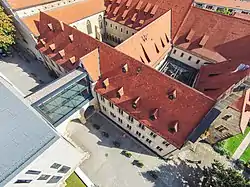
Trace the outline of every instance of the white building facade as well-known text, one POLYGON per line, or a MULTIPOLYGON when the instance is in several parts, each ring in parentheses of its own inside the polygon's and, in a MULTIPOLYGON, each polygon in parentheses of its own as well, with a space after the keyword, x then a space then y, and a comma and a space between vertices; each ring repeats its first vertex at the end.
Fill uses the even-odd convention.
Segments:
POLYGON ((137 32, 136 30, 123 25, 106 18, 104 22, 105 22, 105 30, 104 41, 109 44, 115 47, 116 46, 124 41, 137 32))
POLYGON ((160 156, 164 158, 168 158, 170 156, 175 153, 175 154, 179 151, 181 151, 171 144, 167 142, 167 140, 162 137, 154 132, 152 131, 144 125, 139 122, 131 116, 127 114, 127 113, 116 106, 111 102, 107 100, 103 97, 101 95, 97 94, 98 101, 99 103, 100 111, 126 131, 138 140, 160 156))
POLYGON ((50 186, 52 187, 61 186, 70 175, 80 164, 86 158, 86 154, 84 157, 84 153, 79 152, 76 148, 72 147, 72 145, 63 138, 60 138, 46 150, 38 157, 26 167, 11 180, 4 187, 13 187, 17 186, 26 187, 41 187, 50 186))

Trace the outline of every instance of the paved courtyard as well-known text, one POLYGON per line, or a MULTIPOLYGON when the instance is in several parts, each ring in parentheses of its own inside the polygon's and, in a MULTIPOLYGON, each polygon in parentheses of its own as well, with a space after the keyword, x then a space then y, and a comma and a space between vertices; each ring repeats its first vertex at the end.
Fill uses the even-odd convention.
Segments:
POLYGON ((42 64, 35 60, 28 59, 23 53, 18 54, 15 50, 13 53, 13 57, 4 57, 0 59, 0 71, 6 78, 10 80, 10 81, 24 96, 29 95, 53 80, 48 74, 47 70, 45 68, 42 64))
POLYGON ((192 151, 188 150, 181 154, 179 158, 176 157, 167 162, 159 158, 149 151, 128 135, 124 136, 124 132, 115 126, 108 120, 96 112, 88 121, 87 123, 83 125, 78 121, 72 121, 68 126, 68 132, 69 136, 73 142, 84 150, 89 152, 90 158, 83 163, 80 167, 97 186, 104 187, 126 187, 130 186, 143 187, 164 187, 199 186, 202 171, 201 166, 208 165, 215 159, 221 159, 219 155, 213 152, 211 155, 206 146, 202 144, 192 151), (140 160, 144 165, 143 169, 131 164, 134 159, 140 160), (185 160, 186 158, 192 160, 203 159, 201 165, 190 163, 185 160), (132 153, 132 157, 128 158, 121 154, 122 149, 132 153), (149 174, 149 171, 155 171, 158 177, 155 181, 149 174), (121 143, 120 148, 116 148, 113 144, 113 141, 117 141, 121 143), (102 135, 102 132, 108 132, 109 136, 108 139, 102 135), (101 125, 99 130, 94 128, 93 124, 101 125), (197 150, 200 155, 194 155, 197 150))

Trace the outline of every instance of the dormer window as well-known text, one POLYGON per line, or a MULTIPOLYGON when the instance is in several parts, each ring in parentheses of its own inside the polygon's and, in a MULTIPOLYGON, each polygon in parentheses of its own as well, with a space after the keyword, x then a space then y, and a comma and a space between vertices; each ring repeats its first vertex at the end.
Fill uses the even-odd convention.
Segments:
POLYGON ((124 90, 122 86, 117 92, 117 97, 120 98, 124 95, 124 90))
POLYGON ((124 73, 128 72, 128 64, 125 64, 122 68, 122 72, 124 73))
POLYGON ((106 89, 109 85, 109 79, 107 77, 103 82, 103 85, 106 89))
POLYGON ((53 31, 53 26, 51 22, 50 24, 49 22, 48 27, 50 30, 51 31, 53 31))
POLYGON ((179 123, 180 122, 176 121, 172 124, 171 125, 168 129, 169 132, 173 134, 179 131, 179 123))
POLYGON ((168 93, 168 98, 171 100, 173 100, 177 98, 177 91, 175 90, 173 90, 168 93))
POLYGON ((140 99, 140 97, 139 97, 133 102, 132 106, 135 110, 136 109, 139 101, 140 99))
POLYGON ((150 119, 153 121, 157 119, 159 114, 158 115, 159 109, 155 109, 151 115, 150 114, 150 119))
POLYGON ((63 49, 59 51, 59 55, 61 56, 62 59, 65 55, 65 53, 64 49, 63 49))
POLYGON ((56 48, 54 43, 50 45, 49 46, 49 47, 52 51, 53 53, 55 49, 56 48))
POLYGON ((74 39, 73 34, 71 34, 70 36, 69 34, 69 39, 71 43, 72 43, 74 39))

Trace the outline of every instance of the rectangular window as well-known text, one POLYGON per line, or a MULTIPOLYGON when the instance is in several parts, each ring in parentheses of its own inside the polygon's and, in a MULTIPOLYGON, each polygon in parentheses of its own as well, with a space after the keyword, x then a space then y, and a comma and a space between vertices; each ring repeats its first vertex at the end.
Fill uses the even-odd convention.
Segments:
POLYGON ((56 183, 60 181, 61 178, 62 180, 62 176, 55 176, 51 177, 47 183, 56 183))
POLYGON ((129 121, 133 123, 134 120, 133 117, 130 116, 128 117, 129 121))
POLYGON ((67 173, 70 169, 70 167, 66 166, 62 166, 58 171, 58 173, 67 173))
POLYGON ((126 35, 127 34, 130 32, 126 31, 126 35))
POLYGON ((114 109, 114 104, 110 102, 109 103, 110 107, 114 109))
POLYGON ((200 62, 200 60, 198 60, 197 59, 196 64, 199 64, 200 62))
POLYGON ((102 100, 105 104, 105 99, 102 95, 101 97, 101 102, 102 100))
POLYGON ((151 140, 147 138, 146 141, 146 143, 147 141, 150 145, 152 141, 151 140))
POLYGON ((118 110, 121 115, 123 115, 123 110, 122 110, 119 108, 118 110))
POLYGON ((25 174, 28 174, 37 175, 41 173, 41 171, 32 170, 28 170, 25 174))
POLYGON ((107 26, 107 21, 105 21, 105 25, 107 26))
POLYGON ((50 166, 50 168, 57 169, 62 165, 57 163, 52 163, 54 164, 50 166))
POLYGON ((114 113, 110 112, 110 115, 114 118, 116 118, 116 115, 114 113))
POLYGON ((36 180, 47 180, 50 176, 51 175, 47 175, 43 174, 36 180))
POLYGON ((144 130, 145 130, 145 126, 140 123, 139 125, 139 129, 140 128, 144 130))
POLYGON ((174 49, 173 54, 176 54, 176 50, 175 51, 174 49))
POLYGON ((155 148, 161 152, 163 149, 160 147, 158 146, 155 148))
POLYGON ((120 31, 123 32, 123 29, 121 27, 120 31))
POLYGON ((188 59, 190 61, 192 58, 190 55, 188 59))
POLYGON ((23 180, 20 179, 15 182, 16 183, 29 183, 33 180, 27 180, 21 179, 23 180))
POLYGON ((141 133, 137 131, 136 132, 136 136, 137 134, 140 138, 141 134, 141 133))
POLYGON ((107 111, 106 107, 102 106, 103 110, 106 112, 107 111))
POLYGON ((157 135, 152 132, 150 134, 151 137, 156 138, 157 135))
POLYGON ((118 118, 118 121, 121 123, 123 123, 122 119, 118 118))
POLYGON ((127 124, 127 128, 130 130, 133 128, 131 126, 127 124))
POLYGON ((116 31, 117 30, 117 26, 115 26, 116 31))
POLYGON ((112 24, 110 24, 111 29, 112 28, 112 24))
POLYGON ((180 57, 183 57, 184 55, 184 53, 181 53, 180 57))
POLYGON ((221 125, 215 128, 215 129, 219 131, 219 132, 223 132, 229 130, 227 128, 221 125))

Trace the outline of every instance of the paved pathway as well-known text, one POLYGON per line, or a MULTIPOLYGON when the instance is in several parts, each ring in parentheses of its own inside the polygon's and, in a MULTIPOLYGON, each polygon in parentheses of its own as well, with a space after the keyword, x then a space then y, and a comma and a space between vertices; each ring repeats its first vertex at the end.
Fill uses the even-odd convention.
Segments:
POLYGON ((234 159, 239 159, 244 152, 250 144, 250 132, 248 132, 247 136, 246 136, 239 146, 236 150, 232 157, 234 159))

